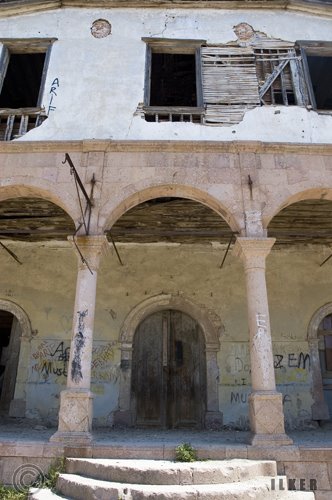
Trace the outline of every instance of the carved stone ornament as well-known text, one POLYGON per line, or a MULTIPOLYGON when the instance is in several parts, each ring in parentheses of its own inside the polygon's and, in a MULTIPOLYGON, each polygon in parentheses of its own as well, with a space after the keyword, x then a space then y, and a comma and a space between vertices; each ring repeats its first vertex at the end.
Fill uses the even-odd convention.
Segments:
POLYGON ((94 21, 91 27, 91 34, 96 38, 104 38, 111 34, 111 29, 112 29, 111 25, 107 20, 103 19, 99 19, 94 21))

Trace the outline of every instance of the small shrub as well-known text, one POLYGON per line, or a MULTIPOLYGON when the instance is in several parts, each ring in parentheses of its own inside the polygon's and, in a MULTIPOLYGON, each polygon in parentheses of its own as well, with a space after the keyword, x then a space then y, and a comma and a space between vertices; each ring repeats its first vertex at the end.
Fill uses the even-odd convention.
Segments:
POLYGON ((11 487, 6 487, 2 485, 0 485, 0 499, 3 500, 27 500, 28 498, 28 487, 25 491, 20 492, 11 487))
POLYGON ((175 453, 176 461, 183 462, 193 462, 197 460, 197 456, 196 452, 193 448, 190 443, 183 443, 176 448, 175 453))
POLYGON ((64 472, 65 468, 65 458, 63 457, 57 460, 53 465, 51 465, 48 471, 45 475, 40 476, 34 481, 32 486, 35 488, 47 488, 53 490, 55 489, 57 480, 60 473, 64 472))
MULTIPOLYGON (((36 478, 33 482, 30 487, 35 488, 48 488, 54 491, 57 479, 60 473, 64 471, 65 459, 61 458, 56 461, 48 470, 47 474, 42 474, 36 478)), ((23 488, 19 491, 13 487, 7 487, 0 484, 0 500, 28 500, 29 488, 28 486, 23 488)))

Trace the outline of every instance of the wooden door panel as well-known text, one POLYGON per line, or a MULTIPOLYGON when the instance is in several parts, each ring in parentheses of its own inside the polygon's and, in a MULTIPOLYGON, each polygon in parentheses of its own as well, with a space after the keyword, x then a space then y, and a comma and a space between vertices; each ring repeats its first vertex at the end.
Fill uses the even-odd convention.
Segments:
POLYGON ((170 403, 172 427, 201 427, 202 413, 202 356, 204 355, 201 334, 199 327, 195 321, 187 315, 178 311, 171 311, 170 316, 170 380, 172 399, 170 403))
POLYGON ((132 392, 134 411, 136 415, 136 425, 140 426, 177 427, 185 427, 198 428, 202 427, 202 419, 205 406, 205 355, 203 341, 203 333, 197 323, 189 316, 179 311, 171 310, 156 313, 145 319, 139 326, 135 334, 133 348, 132 392))
POLYGON ((164 386, 163 374, 162 353, 163 338, 162 335, 162 313, 157 313, 144 320, 138 328, 135 334, 134 343, 133 378, 132 391, 136 404, 136 424, 142 426, 163 426, 165 418, 164 386))

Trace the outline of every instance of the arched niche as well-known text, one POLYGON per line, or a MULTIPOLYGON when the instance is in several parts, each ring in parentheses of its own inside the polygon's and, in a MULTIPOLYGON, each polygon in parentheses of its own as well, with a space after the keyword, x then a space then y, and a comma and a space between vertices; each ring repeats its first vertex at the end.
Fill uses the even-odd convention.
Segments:
POLYGON ((9 416, 18 417, 25 417, 26 400, 25 393, 29 367, 30 353, 30 344, 32 336, 32 331, 30 321, 28 315, 20 306, 13 302, 8 300, 0 299, 0 310, 11 313, 14 317, 11 335, 10 347, 14 352, 9 352, 10 360, 10 366, 7 374, 7 378, 15 377, 13 392, 13 399, 11 399, 8 412, 9 416))
POLYGON ((219 368, 217 362, 217 354, 220 348, 219 338, 223 327, 218 317, 210 313, 203 308, 183 297, 178 295, 165 294, 161 294, 149 298, 143 301, 130 311, 123 324, 120 333, 121 364, 120 387, 118 410, 114 414, 114 425, 120 425, 129 426, 133 425, 133 416, 131 410, 132 355, 134 336, 138 327, 144 319, 156 312, 164 310, 177 310, 186 313, 191 317, 200 325, 204 337, 206 361, 206 403, 205 428, 216 429, 222 427, 222 414, 219 410, 219 397, 218 393, 219 375, 219 368))
POLYGON ((318 335, 319 327, 323 319, 330 314, 332 314, 332 302, 326 304, 317 310, 312 317, 309 323, 307 336, 311 360, 312 380, 312 395, 314 402, 312 406, 312 420, 329 420, 330 417, 328 407, 324 398, 322 376, 319 352, 319 340, 318 335))

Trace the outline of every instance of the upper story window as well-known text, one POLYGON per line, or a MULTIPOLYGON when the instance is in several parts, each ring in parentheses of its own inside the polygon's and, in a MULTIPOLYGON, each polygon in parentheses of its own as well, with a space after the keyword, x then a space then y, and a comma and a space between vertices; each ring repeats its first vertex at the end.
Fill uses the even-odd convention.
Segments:
POLYGON ((237 124, 243 119, 245 112, 258 106, 302 106, 313 107, 318 110, 332 110, 332 42, 301 42, 295 43, 270 38, 265 34, 255 30, 245 22, 234 27, 234 32, 238 38, 234 43, 209 45, 203 40, 178 40, 143 38, 147 45, 146 74, 144 105, 139 110, 147 121, 189 121, 208 125, 227 126, 237 124))
POLYGON ((47 66, 49 58, 51 44, 52 40, 38 39, 25 39, 23 40, 0 40, 0 121, 0 140, 10 140, 22 136, 29 130, 41 124, 46 117, 45 113, 41 106, 43 95, 47 66))
POLYGON ((200 47, 203 40, 176 40, 143 38, 147 45, 146 74, 144 104, 145 120, 150 121, 184 121, 201 122, 201 116, 203 111, 200 63, 200 47))
POLYGON ((297 42, 300 47, 303 59, 306 79, 311 103, 314 109, 321 111, 327 111, 332 110, 332 42, 306 41, 297 42))

